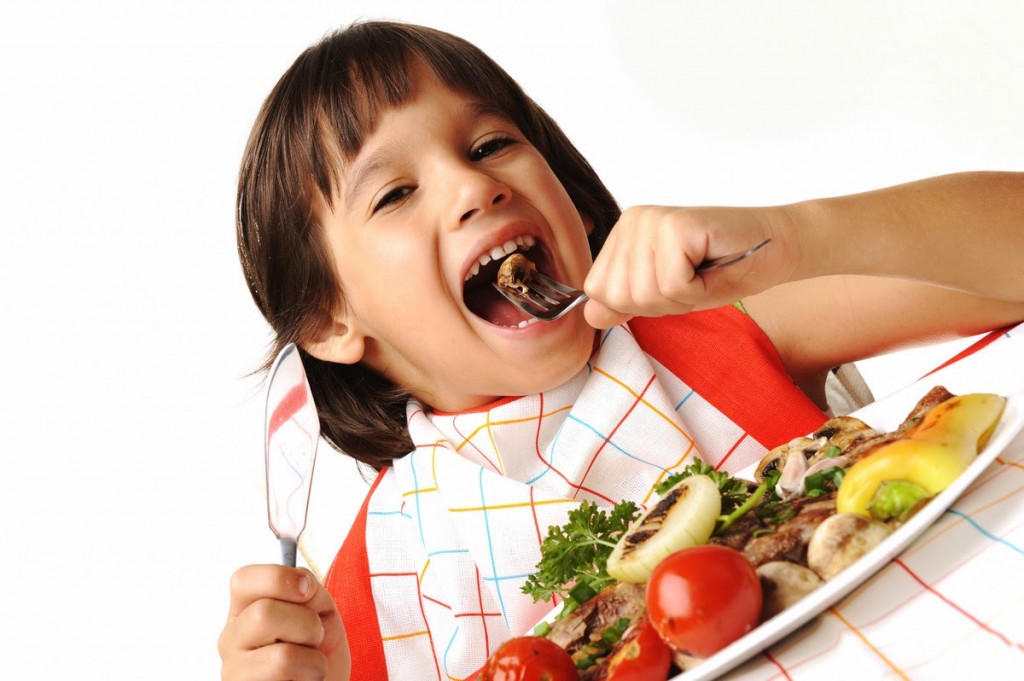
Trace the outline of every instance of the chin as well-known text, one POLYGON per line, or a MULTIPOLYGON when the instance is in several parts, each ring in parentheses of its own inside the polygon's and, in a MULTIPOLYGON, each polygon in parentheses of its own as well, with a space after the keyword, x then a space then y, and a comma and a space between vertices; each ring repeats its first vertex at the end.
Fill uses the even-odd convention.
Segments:
POLYGON ((516 394, 530 394, 549 391, 558 387, 569 381, 585 368, 596 347, 596 332, 588 326, 587 336, 570 344, 560 343, 556 353, 547 352, 540 361, 536 363, 536 370, 516 394))

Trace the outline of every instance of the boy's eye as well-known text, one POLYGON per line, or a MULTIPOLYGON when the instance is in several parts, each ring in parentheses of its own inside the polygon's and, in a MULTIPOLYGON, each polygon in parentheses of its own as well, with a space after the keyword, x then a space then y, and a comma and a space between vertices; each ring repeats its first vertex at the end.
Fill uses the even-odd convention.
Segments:
POLYGON ((482 160, 516 143, 516 140, 509 137, 498 137, 488 140, 472 151, 470 156, 472 161, 477 161, 482 160))
POLYGON ((413 186, 402 186, 391 190, 384 195, 373 207, 372 212, 375 213, 388 206, 399 202, 415 190, 413 186))

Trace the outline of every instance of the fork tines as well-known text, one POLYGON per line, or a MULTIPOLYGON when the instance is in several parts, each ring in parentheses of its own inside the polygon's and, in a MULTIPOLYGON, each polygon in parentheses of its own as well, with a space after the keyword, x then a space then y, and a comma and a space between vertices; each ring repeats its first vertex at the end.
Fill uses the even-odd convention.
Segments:
POLYGON ((529 293, 525 293, 516 288, 504 289, 519 299, 535 307, 542 312, 546 312, 552 305, 556 305, 570 297, 572 290, 552 279, 538 272, 533 272, 528 284, 529 293))
POLYGON ((533 271, 527 284, 529 292, 525 293, 516 288, 499 286, 496 282, 494 286, 508 299, 529 314, 541 319, 554 319, 573 307, 574 301, 585 296, 581 291, 565 285, 537 271, 533 271))

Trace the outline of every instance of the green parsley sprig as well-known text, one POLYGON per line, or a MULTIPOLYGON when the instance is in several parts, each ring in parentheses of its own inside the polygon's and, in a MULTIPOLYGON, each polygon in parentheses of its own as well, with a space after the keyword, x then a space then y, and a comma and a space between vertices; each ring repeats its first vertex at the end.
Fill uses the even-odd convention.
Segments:
POLYGON ((522 590, 536 601, 550 600, 556 593, 572 608, 615 581, 606 572, 607 559, 621 536, 639 514, 638 506, 630 501, 620 502, 607 513, 594 503, 583 501, 579 507, 568 514, 566 523, 562 526, 550 526, 540 548, 542 557, 537 566, 537 572, 527 579, 522 590))

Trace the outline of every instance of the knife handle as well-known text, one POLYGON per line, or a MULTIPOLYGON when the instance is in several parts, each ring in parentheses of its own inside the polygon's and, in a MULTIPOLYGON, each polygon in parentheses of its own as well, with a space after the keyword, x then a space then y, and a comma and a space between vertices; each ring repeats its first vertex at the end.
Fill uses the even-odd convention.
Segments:
POLYGON ((280 538, 280 543, 282 555, 282 565, 292 567, 296 567, 296 562, 297 544, 296 540, 285 537, 280 538))

